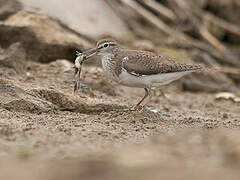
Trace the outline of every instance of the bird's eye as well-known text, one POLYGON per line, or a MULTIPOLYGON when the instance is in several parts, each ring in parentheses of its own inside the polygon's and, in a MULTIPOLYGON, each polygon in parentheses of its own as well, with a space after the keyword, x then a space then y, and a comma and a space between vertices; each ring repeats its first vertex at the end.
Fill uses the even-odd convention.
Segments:
POLYGON ((109 46, 109 45, 110 44, 106 43, 103 45, 105 48, 109 46))

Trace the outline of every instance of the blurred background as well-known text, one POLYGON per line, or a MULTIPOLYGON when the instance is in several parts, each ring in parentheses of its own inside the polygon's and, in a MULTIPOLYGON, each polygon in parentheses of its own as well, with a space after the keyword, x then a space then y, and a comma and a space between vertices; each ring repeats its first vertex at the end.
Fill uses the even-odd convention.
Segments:
POLYGON ((0 0, 0 179, 147 179, 177 179, 210 179, 214 178, 225 179, 239 179, 240 155, 239 139, 240 115, 239 105, 240 97, 240 0, 41 0, 0 0), (64 69, 72 67, 77 51, 81 52, 95 46, 96 42, 103 38, 113 38, 126 48, 151 51, 175 58, 181 62, 202 64, 210 70, 204 72, 191 74, 172 85, 163 88, 170 101, 163 97, 157 89, 152 104, 158 108, 170 114, 170 117, 153 117, 148 114, 134 114, 113 112, 113 109, 122 109, 130 106, 143 95, 142 91, 126 88, 109 81, 102 71, 99 59, 95 58, 84 65, 81 80, 94 91, 82 93, 76 96, 72 95, 73 85, 73 72, 64 72, 64 69))
POLYGON ((185 55, 194 62, 204 64, 208 67, 220 67, 220 73, 217 73, 192 80, 191 79, 185 80, 184 85, 186 89, 194 90, 215 91, 228 90, 233 91, 235 88, 240 86, 239 77, 240 57, 239 44, 240 33, 239 30, 239 2, 236 0, 225 0, 217 1, 213 0, 165 1, 148 0, 138 1, 116 0, 96 1, 92 0, 88 1, 74 0, 69 1, 61 0, 42 1, 22 0, 17 1, 11 0, 1 0, 1 6, 0 17, 2 21, 1 41, 2 47, 7 47, 16 42, 21 42, 26 49, 27 55, 30 60, 46 63, 58 59, 67 59, 71 61, 75 58, 75 50, 84 50, 94 46, 97 40, 106 37, 111 37, 116 39, 126 46, 136 49, 148 50, 176 57, 176 58, 183 62, 186 57, 180 57, 185 55), (31 31, 32 37, 24 37, 28 32, 26 31, 31 31), (41 41, 41 45, 35 45, 34 41, 41 41))

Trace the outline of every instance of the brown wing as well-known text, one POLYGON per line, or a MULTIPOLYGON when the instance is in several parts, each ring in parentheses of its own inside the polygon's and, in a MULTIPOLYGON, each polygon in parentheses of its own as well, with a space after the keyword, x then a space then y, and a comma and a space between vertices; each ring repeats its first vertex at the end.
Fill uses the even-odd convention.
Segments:
POLYGON ((122 64, 124 69, 129 73, 139 76, 144 75, 152 75, 156 74, 165 73, 177 72, 194 70, 201 69, 201 65, 192 65, 178 62, 173 59, 159 55, 147 51, 143 51, 127 50, 126 56, 124 57, 123 58, 122 64))

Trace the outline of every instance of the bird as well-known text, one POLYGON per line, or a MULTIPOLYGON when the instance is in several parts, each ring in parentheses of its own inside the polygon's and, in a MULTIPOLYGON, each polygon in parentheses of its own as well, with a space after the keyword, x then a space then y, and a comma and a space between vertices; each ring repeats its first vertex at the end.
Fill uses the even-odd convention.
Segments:
POLYGON ((202 69, 202 66, 198 64, 190 64, 182 63, 172 58, 167 57, 162 55, 147 51, 135 50, 128 49, 123 47, 119 45, 117 41, 113 39, 102 39, 97 42, 96 47, 88 50, 82 53, 80 53, 77 55, 85 58, 78 58, 85 61, 89 57, 91 57, 96 55, 101 57, 102 68, 109 78, 122 85, 135 88, 143 88, 145 91, 145 93, 141 100, 135 105, 133 109, 138 109, 146 98, 148 97, 148 101, 142 106, 143 110, 147 105, 151 99, 152 95, 152 88, 159 87, 165 85, 177 80, 186 75, 196 71, 202 69))

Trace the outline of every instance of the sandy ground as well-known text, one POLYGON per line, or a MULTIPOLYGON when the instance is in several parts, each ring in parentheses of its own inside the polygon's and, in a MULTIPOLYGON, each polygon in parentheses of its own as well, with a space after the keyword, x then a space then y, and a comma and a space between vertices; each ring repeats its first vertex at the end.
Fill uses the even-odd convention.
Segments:
POLYGON ((49 64, 42 64, 27 62, 23 71, 17 73, 10 68, 6 68, 0 77, 0 179, 110 179, 216 179, 240 179, 240 135, 239 131, 240 123, 239 105, 229 100, 215 100, 215 94, 183 92, 179 81, 169 86, 162 88, 169 98, 168 100, 157 91, 150 104, 160 110, 161 114, 155 114, 148 110, 141 112, 124 110, 134 105, 144 95, 144 90, 140 89, 126 88, 108 80, 100 68, 84 66, 83 71, 83 78, 95 94, 79 92, 74 96, 73 91, 73 72, 62 72, 66 66, 66 61, 57 61, 49 64))

